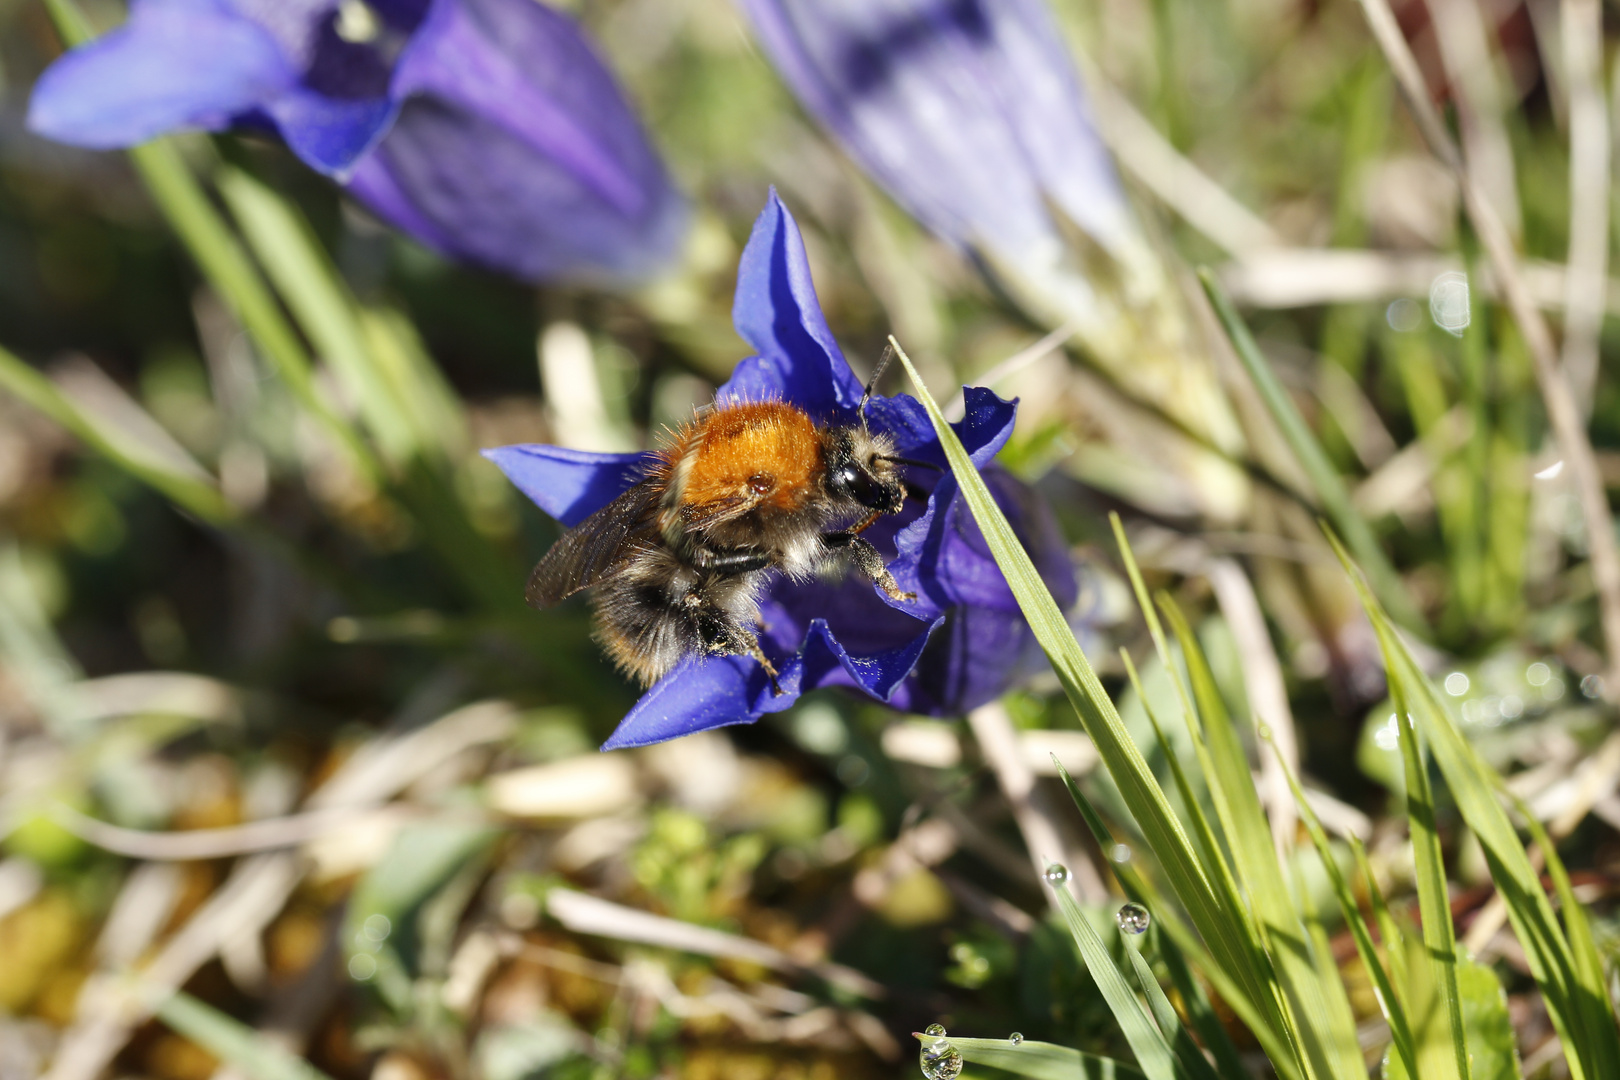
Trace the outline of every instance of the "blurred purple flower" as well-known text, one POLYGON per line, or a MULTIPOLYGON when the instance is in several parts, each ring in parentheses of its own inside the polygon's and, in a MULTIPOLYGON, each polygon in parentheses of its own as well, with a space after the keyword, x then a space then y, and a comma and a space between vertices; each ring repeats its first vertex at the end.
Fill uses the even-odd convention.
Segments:
MULTIPOLYGON (((834 685, 855 688, 903 710, 942 715, 959 713, 1000 695, 1024 673, 1036 647, 1032 634, 948 473, 911 470, 912 479, 931 491, 926 506, 880 521, 864 533, 881 550, 898 552, 889 569, 916 601, 894 604, 872 585, 849 575, 841 583, 772 581, 763 599, 761 645, 779 670, 783 695, 774 696, 758 663, 745 656, 692 657, 664 676, 634 706, 603 749, 643 745, 784 711, 809 689, 834 685)), ((830 333, 820 311, 796 223, 773 192, 742 258, 734 309, 735 326, 758 354, 740 363, 718 400, 775 398, 795 403, 821 422, 852 422, 863 389, 830 333)), ((573 526, 641 478, 651 454, 597 454, 541 445, 518 445, 484 451, 528 497, 566 526, 573 526)), ((1048 510, 1028 488, 992 465, 984 470, 1001 505, 1025 540, 1060 605, 1071 607, 1076 597, 1075 573, 1048 510)), ((908 396, 875 397, 867 409, 870 426, 894 436, 900 456, 945 466, 942 449, 920 404, 908 396)), ((1016 406, 979 387, 966 389, 967 415, 955 428, 976 464, 984 469, 1012 432, 1016 406)))
POLYGON ((630 280, 648 275, 674 255, 685 230, 685 206, 619 89, 574 21, 533 0, 138 0, 124 26, 62 57, 42 75, 30 104, 28 127, 54 140, 95 148, 128 147, 176 129, 241 126, 273 130, 305 163, 343 183, 380 215, 425 243, 448 254, 534 280, 565 275, 630 280))
POLYGON ((1048 201, 1116 255, 1136 243, 1137 231, 1108 155, 1095 129, 1081 84, 1044 0, 737 0, 777 70, 801 102, 880 185, 930 229, 960 246, 994 251, 1002 261, 1039 257, 1061 247, 1061 236, 1048 211, 1048 201))

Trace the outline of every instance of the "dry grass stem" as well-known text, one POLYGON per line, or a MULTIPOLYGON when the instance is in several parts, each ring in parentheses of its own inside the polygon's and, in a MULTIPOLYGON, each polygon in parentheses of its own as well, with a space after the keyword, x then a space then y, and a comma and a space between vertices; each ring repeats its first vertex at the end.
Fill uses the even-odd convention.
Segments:
POLYGON ((762 942, 635 909, 571 890, 556 888, 547 893, 546 910, 564 926, 575 932, 646 944, 697 954, 741 960, 782 972, 812 974, 847 991, 875 1000, 888 996, 885 987, 850 967, 824 962, 806 964, 762 942))
POLYGON ((1206 573, 1221 611, 1236 640, 1252 717, 1256 724, 1267 727, 1275 754, 1262 745, 1260 749, 1260 793, 1279 855, 1286 858, 1293 845, 1299 815, 1283 764, 1296 776, 1300 773, 1298 742, 1282 671, 1254 588, 1240 565, 1232 559, 1211 559, 1206 573))
POLYGON ((1620 553, 1604 488, 1581 410, 1562 369, 1553 336, 1523 278, 1511 236, 1450 137, 1428 94, 1415 60, 1386 0, 1360 0, 1375 38, 1391 66, 1411 112, 1432 151, 1456 175, 1468 215, 1500 283, 1504 299, 1528 347, 1554 439, 1568 470, 1585 525, 1591 568, 1599 602, 1607 665, 1605 684, 1609 695, 1620 696, 1620 553))
POLYGON ((1608 115, 1603 87, 1601 9, 1597 0, 1563 0, 1560 24, 1562 50, 1569 97, 1570 173, 1570 221, 1562 361, 1575 398, 1585 416, 1590 416, 1598 372, 1598 341, 1606 306, 1609 236, 1610 162, 1611 147, 1608 115))
POLYGON ((1105 902, 1108 895, 1100 874, 1087 853, 1066 843, 1055 823, 1055 811, 1036 787, 1035 776, 1021 751, 1019 740, 1004 706, 999 702, 992 702, 969 712, 968 722, 986 763, 994 774, 1024 839, 1035 876, 1040 877, 1049 862, 1060 861, 1069 868, 1076 892, 1085 903, 1099 904, 1105 902))

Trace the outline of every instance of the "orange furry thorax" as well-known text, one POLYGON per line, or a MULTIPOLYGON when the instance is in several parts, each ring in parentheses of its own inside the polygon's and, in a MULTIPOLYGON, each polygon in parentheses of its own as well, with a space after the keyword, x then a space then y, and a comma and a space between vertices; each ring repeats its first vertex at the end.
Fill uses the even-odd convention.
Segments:
POLYGON ((815 494, 823 465, 824 451, 821 430, 805 412, 782 401, 720 405, 674 431, 666 449, 660 452, 661 462, 676 501, 686 507, 700 508, 743 504, 785 511, 800 510, 815 494))

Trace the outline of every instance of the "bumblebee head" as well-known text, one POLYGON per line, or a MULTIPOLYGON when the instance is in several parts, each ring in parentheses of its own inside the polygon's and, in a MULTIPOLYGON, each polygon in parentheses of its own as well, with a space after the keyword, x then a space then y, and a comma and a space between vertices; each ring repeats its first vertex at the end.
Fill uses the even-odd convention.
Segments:
POLYGON ((886 514, 898 513, 903 507, 906 497, 906 489, 899 475, 898 465, 889 455, 892 450, 885 437, 873 435, 863 427, 835 429, 831 432, 826 451, 826 490, 836 498, 849 500, 871 510, 886 514))

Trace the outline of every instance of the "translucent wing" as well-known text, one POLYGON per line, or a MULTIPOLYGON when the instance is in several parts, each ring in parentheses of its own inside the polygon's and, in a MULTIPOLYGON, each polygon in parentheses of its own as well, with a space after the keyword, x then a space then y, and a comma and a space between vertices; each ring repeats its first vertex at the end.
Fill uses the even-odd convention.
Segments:
POLYGON ((652 480, 642 480, 563 535, 533 569, 526 588, 526 602, 537 608, 546 608, 610 576, 623 561, 628 547, 639 536, 648 535, 653 527, 648 511, 656 502, 657 490, 652 480))

